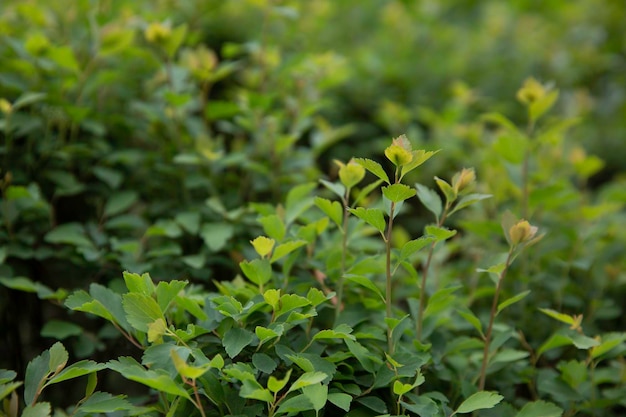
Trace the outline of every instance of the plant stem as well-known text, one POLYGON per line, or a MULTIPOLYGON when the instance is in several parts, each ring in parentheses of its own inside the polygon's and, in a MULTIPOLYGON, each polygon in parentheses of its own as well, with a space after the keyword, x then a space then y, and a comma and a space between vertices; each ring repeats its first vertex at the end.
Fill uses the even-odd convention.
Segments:
MULTIPOLYGON (((522 197, 521 206, 522 218, 527 219, 529 218, 529 169, 530 152, 527 148, 525 151, 522 167, 521 179, 522 183, 522 197)), ((530 118, 527 128, 528 146, 530 146, 532 138, 534 133, 535 127, 534 122, 530 118)))
POLYGON ((501 285, 506 275, 508 269, 512 260, 513 251, 514 247, 511 247, 506 260, 504 268, 499 275, 493 300, 491 310, 489 322, 484 339, 484 343, 483 358, 480 375, 479 385, 478 389, 480 391, 484 390, 486 378, 486 373, 489 356, 489 351, 493 327, 497 310, 499 296, 501 289, 501 285))
MULTIPOLYGON (((391 244, 392 246, 391 237, 395 207, 395 203, 391 201, 390 209, 388 226, 385 238, 386 252, 386 318, 392 318, 392 284, 391 261, 391 244)), ((393 354, 394 348, 392 338, 392 330, 388 327, 387 335, 388 337, 388 346, 389 354, 393 354)))
MULTIPOLYGON (((423 324, 423 316, 425 308, 426 298, 426 291, 425 289, 428 275, 435 248, 437 242, 433 242, 430 247, 426 262, 425 263, 423 268, 420 289, 420 294, 416 333, 417 340, 420 341, 422 336, 423 324)), ((436 224, 441 228, 447 216, 450 205, 446 203, 446 206, 441 217, 436 224)))
POLYGON ((342 235, 342 243, 341 264, 340 275, 337 284, 337 299, 336 297, 337 304, 335 310, 335 327, 338 323, 338 319, 342 309, 343 301, 343 297, 344 277, 346 270, 346 262, 348 230, 349 213, 348 208, 348 199, 350 191, 348 188, 343 199, 343 227, 341 231, 342 235))

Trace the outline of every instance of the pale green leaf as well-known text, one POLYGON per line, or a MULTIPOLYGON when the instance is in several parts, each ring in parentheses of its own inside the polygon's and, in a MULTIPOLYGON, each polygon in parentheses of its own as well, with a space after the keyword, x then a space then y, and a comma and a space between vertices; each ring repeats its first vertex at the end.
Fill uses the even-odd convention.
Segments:
POLYGON ((354 161, 382 180, 388 184, 390 184, 389 178, 385 171, 379 163, 370 159, 362 158, 355 158, 354 161))
POLYGON ((148 295, 140 293, 128 293, 123 295, 123 307, 127 315, 127 320, 134 328, 143 332, 148 332, 149 325, 159 319, 165 319, 161 310, 156 300, 148 295))
POLYGON ((379 209, 368 209, 361 207, 355 209, 349 208, 350 213, 351 213, 377 229, 381 234, 384 233, 386 225, 383 212, 379 209))
POLYGON ((437 192, 427 187, 420 184, 415 184, 416 188, 417 196, 424 206, 430 211, 434 214, 437 220, 439 219, 441 215, 443 210, 443 206, 441 198, 437 192))
POLYGON ((308 243, 304 240, 295 240, 291 241, 278 245, 274 250, 270 262, 275 262, 280 259, 292 252, 303 246, 308 243))
POLYGON ((398 203, 406 200, 416 195, 416 190, 404 184, 396 183, 382 188, 382 192, 385 197, 394 203, 398 203))
POLYGON ((453 414, 461 414, 470 413, 476 410, 493 408, 496 405, 501 402, 504 397, 494 392, 480 391, 475 393, 465 400, 461 404, 453 414))
POLYGON ((312 372, 307 372, 300 376, 291 386, 287 392, 291 392, 305 387, 314 384, 321 382, 329 376, 326 373, 317 371, 312 372))
POLYGON ((526 297, 531 291, 530 290, 526 290, 500 303, 497 307, 497 313, 495 314, 499 314, 502 310, 526 297))
POLYGON ((332 201, 320 197, 316 197, 314 201, 316 206, 326 214, 339 228, 343 228, 343 211, 342 207, 340 203, 336 201, 332 201))

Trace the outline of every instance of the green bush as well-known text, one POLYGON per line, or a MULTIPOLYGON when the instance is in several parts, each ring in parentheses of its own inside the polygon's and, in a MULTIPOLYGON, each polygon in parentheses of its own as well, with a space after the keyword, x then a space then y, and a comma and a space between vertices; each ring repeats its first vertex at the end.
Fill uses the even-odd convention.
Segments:
POLYGON ((162 415, 245 416, 300 415, 538 416, 616 416, 626 409, 624 309, 624 175, 620 153, 624 99, 611 92, 623 82, 619 6, 609 1, 536 6, 527 1, 473 3, 380 1, 358 6, 349 1, 284 2, 251 0, 194 2, 5 2, 0 8, 0 135, 1 140, 0 319, 4 343, 0 350, 0 416, 162 415))

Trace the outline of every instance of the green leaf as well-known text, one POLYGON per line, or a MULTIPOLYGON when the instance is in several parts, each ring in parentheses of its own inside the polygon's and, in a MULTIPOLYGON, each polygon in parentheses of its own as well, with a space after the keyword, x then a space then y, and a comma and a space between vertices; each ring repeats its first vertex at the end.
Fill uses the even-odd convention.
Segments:
POLYGON ((404 201, 416 195, 416 190, 404 184, 397 183, 386 187, 383 187, 382 190, 383 195, 392 202, 397 203, 404 201))
POLYGON ((371 279, 365 276, 347 274, 349 275, 344 275, 348 280, 368 289, 372 291, 377 295, 378 295, 383 302, 385 301, 385 297, 381 290, 377 287, 371 279))
POLYGON ((532 121, 536 121, 548 111, 552 108, 558 98, 559 94, 559 90, 552 90, 537 100, 531 103, 529 109, 529 116, 532 121))
POLYGON ((496 315, 500 313, 502 310, 526 297, 531 291, 527 290, 512 297, 502 302, 497 306, 497 310, 496 315))
POLYGON ((254 340, 254 335, 250 330, 234 327, 227 331, 223 337, 222 344, 226 352, 230 358, 234 358, 247 346, 254 340))
POLYGON ((14 111, 15 111, 21 108, 45 99, 47 97, 47 93, 35 92, 23 92, 15 101, 12 106, 14 111))
POLYGON ((572 344, 572 340, 568 337, 562 334, 557 333, 553 335, 537 349, 537 357, 540 357, 544 353, 549 350, 560 347, 565 346, 572 344))
POLYGON ((593 338, 577 333, 575 333, 570 336, 572 342, 578 349, 585 350, 601 345, 599 341, 593 338))
POLYGON ((574 325, 575 321, 574 317, 571 316, 566 314, 560 313, 554 310, 546 308, 539 308, 539 312, 540 311, 549 316, 563 323, 570 325, 574 325))
POLYGON ((61 342, 57 342, 53 344, 49 350, 50 354, 49 363, 49 368, 53 373, 57 373, 61 371, 65 366, 69 358, 69 354, 61 342))
POLYGON ((191 400, 191 398, 187 391, 174 380, 164 370, 158 369, 154 371, 146 369, 142 366, 134 359, 130 357, 120 357, 119 359, 110 361, 106 364, 107 368, 119 373, 126 378, 133 381, 138 382, 156 390, 161 391, 191 400))
POLYGON ((189 233, 193 235, 197 235, 200 229, 201 216, 199 212, 180 212, 175 217, 175 221, 189 233))
POLYGON ((601 337, 599 345, 593 347, 591 351, 591 356, 595 359, 599 357, 613 349, 623 342, 626 338, 626 333, 610 333, 601 337))
POLYGON ((475 393, 465 400, 461 404, 457 409, 452 415, 470 413, 476 410, 493 408, 496 405, 501 402, 504 397, 494 392, 480 391, 475 393))
POLYGON ((307 244, 306 240, 293 240, 295 241, 290 241, 279 245, 275 248, 272 254, 270 261, 272 263, 282 258, 290 253, 307 244))
POLYGON ((559 407, 552 403, 543 401, 536 401, 534 402, 530 402, 525 404, 523 408, 514 416, 516 417, 561 417, 564 411, 559 407))
POLYGON ((401 178, 405 176, 409 172, 413 170, 421 165, 437 153, 439 152, 439 150, 435 151, 415 150, 417 151, 412 151, 412 159, 409 163, 402 166, 401 171, 401 178))
POLYGON ((452 295, 462 287, 460 286, 452 286, 437 290, 429 299, 426 307, 424 311, 424 318, 435 315, 453 306, 456 296, 452 295))
POLYGON ((267 283, 271 279, 272 275, 272 271, 270 261, 266 259, 256 259, 251 261, 242 261, 239 265, 241 269, 244 274, 250 281, 259 286, 267 283))
POLYGON ((94 392, 98 381, 96 372, 88 374, 88 379, 85 390, 85 398, 87 398, 91 396, 94 392))
POLYGON ((388 176, 380 164, 370 159, 362 158, 355 158, 354 161, 382 180, 388 184, 390 184, 389 178, 388 176))
POLYGON ((2 400, 8 396, 23 384, 21 381, 17 381, 19 382, 4 383, 0 383, 0 400, 2 400))
POLYGON ((366 371, 370 373, 374 373, 377 369, 383 362, 378 356, 371 352, 358 342, 347 339, 346 338, 345 343, 349 350, 357 359, 366 371))
POLYGON ((451 185, 449 184, 444 180, 438 177, 434 177, 435 181, 440 189, 443 193, 446 198, 447 203, 451 203, 455 201, 457 197, 457 192, 453 189, 451 185))
POLYGON ((466 195, 462 196, 456 203, 453 209, 448 213, 448 217, 449 216, 460 210, 469 206, 485 199, 491 198, 493 196, 490 194, 483 194, 473 193, 466 195))
POLYGON ((311 303, 307 298, 294 294, 285 294, 280 297, 279 309, 276 312, 276 318, 288 312, 298 308, 310 305, 311 303))
POLYGON ((285 202, 285 223, 290 224, 310 207, 313 205, 313 197, 309 194, 317 187, 317 183, 305 183, 292 188, 287 194, 285 202))
POLYGON ((145 294, 139 293, 128 293, 123 295, 123 307, 127 315, 127 319, 131 326, 140 331, 148 333, 149 325, 159 319, 165 320, 163 313, 156 301, 151 297, 145 294))
POLYGON ((252 355, 252 363, 256 369, 267 374, 271 374, 276 369, 277 365, 276 361, 270 356, 264 353, 256 353, 252 355))
POLYGON ((94 392, 91 396, 74 411, 74 413, 78 412, 87 413, 111 413, 116 411, 129 410, 134 409, 134 406, 127 400, 125 395, 121 395, 113 396, 112 394, 104 392, 94 392))
POLYGON ((493 145, 494 151, 507 161, 514 164, 518 164, 522 163, 526 154, 529 144, 527 137, 518 135, 504 134, 498 136, 493 145))
POLYGON ((28 278, 19 276, 17 277, 10 277, 12 278, 4 277, 0 278, 0 283, 5 286, 12 289, 32 293, 37 293, 40 298, 53 294, 52 290, 44 285, 38 282, 34 282, 28 278))
POLYGON ((263 343, 276 337, 280 336, 281 335, 277 332, 275 330, 260 326, 255 327, 255 334, 262 344, 263 343))
POLYGON ((314 201, 316 206, 321 210, 341 229, 343 228, 343 211, 342 207, 340 203, 336 201, 332 201, 319 197, 315 197, 314 201))
POLYGON ((120 192, 113 193, 109 199, 106 203, 104 207, 104 217, 111 217, 121 213, 127 210, 133 206, 139 199, 139 194, 135 191, 118 191, 120 192))
POLYGON ((46 337, 55 338, 59 340, 65 339, 71 336, 76 336, 80 335, 83 331, 82 327, 70 322, 63 321, 57 320, 51 320, 46 322, 42 328, 40 333, 42 337, 46 337))
POLYGON ((456 235, 457 231, 455 230, 451 230, 446 228, 433 225, 427 225, 425 229, 427 235, 433 236, 437 242, 441 241, 446 240, 456 235))
POLYGON ((257 381, 247 379, 242 382, 242 386, 240 390, 240 396, 244 398, 254 399, 270 403, 274 402, 274 398, 268 389, 264 389, 257 381))
POLYGON ((498 125, 505 128, 508 132, 522 137, 522 133, 518 129, 516 125, 509 119, 500 113, 493 112, 491 113, 487 113, 482 115, 481 119, 486 122, 498 125))
POLYGON ((398 380, 395 380, 393 386, 393 391, 395 395, 401 396, 410 391, 414 388, 411 384, 405 384, 398 380))
POLYGON ((28 405, 33 404, 38 393, 38 389, 46 377, 51 371, 49 366, 50 358, 50 354, 49 350, 45 350, 40 355, 36 357, 28 363, 25 374, 24 389, 24 402, 28 405))
POLYGON ((326 180, 322 179, 318 180, 327 188, 342 199, 345 197, 346 190, 344 186, 342 184, 338 183, 332 183, 326 180))
POLYGON ((355 336, 351 334, 353 330, 351 327, 345 324, 341 324, 334 329, 328 329, 322 330, 317 333, 313 336, 313 340, 328 339, 345 339, 356 340, 355 336))
POLYGON ((377 229, 381 234, 385 231, 386 224, 382 210, 378 209, 368 209, 361 207, 355 209, 349 208, 350 213, 351 213, 377 229))
POLYGON ((358 193, 352 205, 355 206, 358 204, 373 191, 379 187, 383 182, 383 180, 379 179, 369 184, 361 189, 358 193))
POLYGON ((187 286, 188 282, 184 281, 174 280, 169 281, 162 281, 157 284, 156 290, 157 302, 161 311, 166 312, 170 305, 183 290, 187 286))
POLYGON ((321 382, 329 376, 326 373, 317 371, 312 372, 307 372, 300 376, 291 386, 288 391, 289 392, 295 391, 304 387, 321 382))
POLYGON ((425 207, 434 214, 437 220, 439 219, 442 213, 443 209, 443 205, 439 194, 435 191, 418 183, 415 184, 416 188, 417 196, 425 207))
POLYGON ((312 410, 313 406, 311 402, 308 397, 303 394, 299 394, 289 398, 281 403, 277 411, 276 410, 276 415, 285 413, 289 413, 292 415, 296 415, 296 413, 300 413, 307 410, 312 410))
POLYGON ((470 310, 457 310, 457 313, 462 317, 470 324, 479 332, 481 336, 484 336, 481 322, 480 321, 470 310))
POLYGON ((273 376, 269 377, 267 386, 270 391, 274 393, 276 393, 280 391, 285 387, 289 380, 293 369, 289 369, 283 378, 284 379, 280 379, 280 380, 273 376))
POLYGON ((406 242, 403 246, 400 253, 400 259, 405 260, 418 251, 427 246, 435 241, 435 238, 430 236, 421 236, 423 237, 406 242))
POLYGON ((324 385, 320 383, 305 386, 302 390, 303 395, 308 398, 316 412, 320 411, 325 405, 327 401, 328 397, 328 385, 324 385))
POLYGON ((349 411, 352 400, 352 396, 344 393, 329 393, 327 400, 339 408, 345 411, 349 411))
POLYGON ((92 296, 83 290, 79 290, 70 295, 65 301, 65 305, 72 310, 86 312, 103 318, 110 321, 114 322, 115 320, 112 315, 102 303, 96 300, 94 300, 92 296))
POLYGON ((273 214, 265 216, 259 218, 258 221, 262 224, 265 234, 269 237, 277 241, 281 241, 284 237, 286 233, 286 227, 282 219, 277 215, 273 214))
POLYGON ((217 252, 223 249, 228 241, 234 234, 234 229, 232 225, 227 223, 204 223, 200 231, 200 235, 207 246, 212 252, 217 252))
POLYGON ((155 293, 155 287, 153 282, 149 274, 145 273, 141 275, 124 271, 123 276, 126 286, 131 293, 139 293, 151 296, 155 293))
POLYGON ((50 403, 46 402, 40 402, 35 404, 29 405, 25 407, 20 417, 49 417, 51 413, 51 407, 50 403))
POLYGON ((83 225, 76 223, 68 223, 57 226, 45 235, 44 240, 49 243, 56 244, 66 244, 78 247, 87 247, 92 248, 93 244, 90 239, 87 238, 83 225))

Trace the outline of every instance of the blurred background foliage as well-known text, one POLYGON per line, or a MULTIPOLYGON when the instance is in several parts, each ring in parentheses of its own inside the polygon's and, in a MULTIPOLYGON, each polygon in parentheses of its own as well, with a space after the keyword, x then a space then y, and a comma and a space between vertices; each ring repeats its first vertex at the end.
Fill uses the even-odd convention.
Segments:
MULTIPOLYGON (((5 342, 0 348, 0 367, 20 369, 47 344, 46 337, 68 338, 77 358, 100 354, 107 359, 121 344, 109 326, 70 317, 57 306, 72 288, 86 288, 92 282, 119 288, 122 270, 149 272, 156 279, 188 279, 209 286, 238 275, 237 263, 252 253, 248 241, 262 231, 256 217, 268 211, 262 203, 282 203, 293 186, 336 176, 335 158, 346 162, 353 156, 377 158, 392 137, 406 133, 416 148, 443 149, 412 181, 428 182, 435 174, 445 178, 462 167, 476 167, 481 190, 497 196, 480 211, 472 211, 456 225, 484 240, 498 234, 499 213, 507 207, 518 211, 520 163, 526 150, 483 114, 498 112, 526 130, 526 111, 514 95, 529 75, 561 92, 555 108, 548 116, 542 142, 533 148, 529 213, 549 234, 517 286, 532 285, 537 304, 586 312, 591 328, 623 329, 624 264, 623 260, 626 134, 626 14, 621 0, 529 1, 372 0, 364 3, 345 0, 286 1, 258 0, 147 1, 89 0, 66 1, 4 0, 0 6, 0 132, 2 211, 0 238, 0 324, 5 342), (53 302, 44 304, 26 291, 53 302)), ((474 269, 484 253, 470 234, 450 246, 440 258, 460 261, 447 274, 450 280, 474 269)), ((401 225, 405 235, 418 236, 427 218, 408 216, 401 225)), ((423 215, 425 210, 412 206, 408 211, 423 215)))

